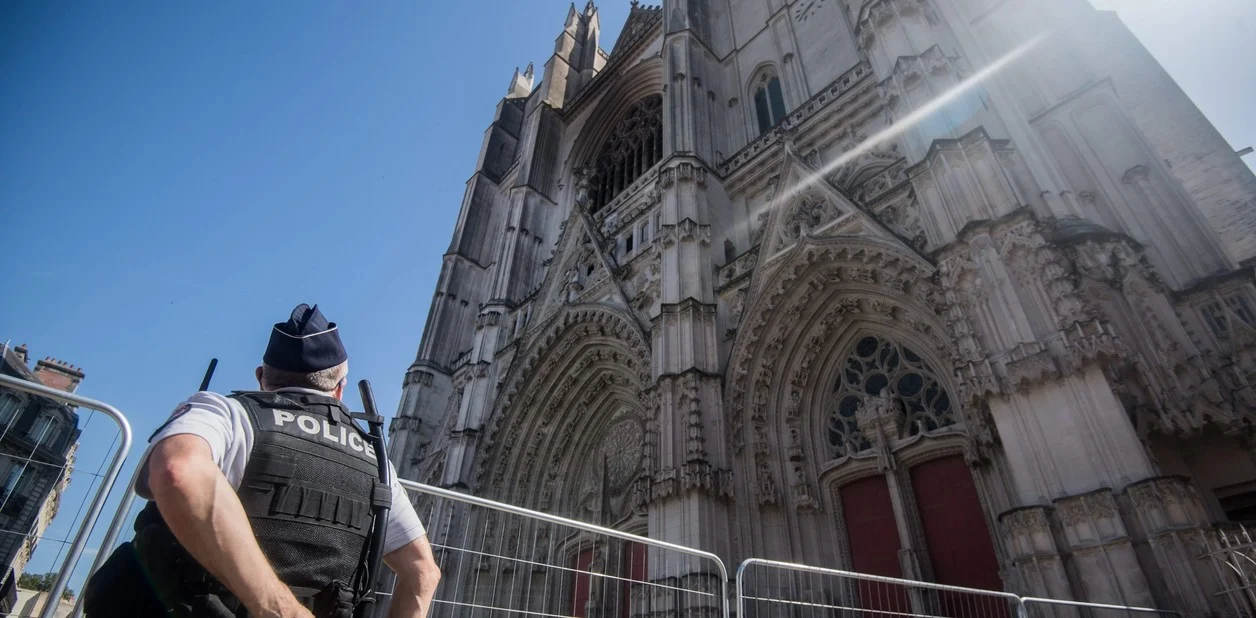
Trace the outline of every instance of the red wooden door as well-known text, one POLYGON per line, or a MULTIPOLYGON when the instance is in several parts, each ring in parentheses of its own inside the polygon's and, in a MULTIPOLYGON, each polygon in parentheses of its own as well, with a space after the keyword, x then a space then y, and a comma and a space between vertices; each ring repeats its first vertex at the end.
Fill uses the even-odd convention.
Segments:
MULTIPOLYGON (((997 561, 977 492, 969 468, 960 456, 953 456, 924 463, 911 469, 912 483, 935 578, 938 583, 989 590, 1003 590, 997 561)), ((1007 602, 975 595, 944 595, 941 599, 944 613, 954 616, 973 611, 973 605, 981 605, 981 615, 1007 615, 1007 602)))
POLYGON ((590 569, 594 554, 594 550, 590 549, 580 553, 575 557, 573 566, 575 574, 571 615, 580 618, 586 618, 586 605, 589 599, 591 580, 590 569))
MULTIPOLYGON (((882 475, 853 482, 840 488, 842 508, 852 560, 852 570, 861 573, 893 577, 902 577, 898 554, 901 544, 887 483, 882 475)), ((899 586, 861 580, 858 584, 859 608, 889 612, 910 612, 911 605, 905 590, 899 586)))
POLYGON ((625 545, 623 565, 620 571, 629 581, 620 582, 621 592, 619 616, 626 618, 631 615, 631 594, 633 582, 642 582, 646 581, 647 546, 637 543, 629 543, 625 545))

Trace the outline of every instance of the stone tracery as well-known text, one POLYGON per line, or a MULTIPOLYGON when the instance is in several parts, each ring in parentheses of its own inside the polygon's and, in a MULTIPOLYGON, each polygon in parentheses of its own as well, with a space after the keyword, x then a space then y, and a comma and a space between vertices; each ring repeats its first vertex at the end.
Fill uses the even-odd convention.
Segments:
POLYGON ((801 197, 787 209, 782 221, 781 230, 781 240, 787 243, 795 242, 804 235, 810 234, 837 217, 840 213, 837 207, 823 197, 818 195, 807 194, 801 197))
POLYGON ((898 438, 904 432, 908 437, 930 432, 955 423, 956 419, 949 394, 925 361, 909 347, 873 336, 864 336, 857 342, 847 359, 835 388, 836 408, 830 412, 828 443, 833 455, 839 457, 859 452, 870 447, 863 423, 857 422, 858 413, 868 405, 867 398, 889 395, 897 417, 897 428, 890 438, 898 438))
POLYGON ((593 163, 593 172, 587 183, 590 212, 597 212, 654 165, 662 158, 662 95, 651 95, 636 103, 617 123, 593 163))

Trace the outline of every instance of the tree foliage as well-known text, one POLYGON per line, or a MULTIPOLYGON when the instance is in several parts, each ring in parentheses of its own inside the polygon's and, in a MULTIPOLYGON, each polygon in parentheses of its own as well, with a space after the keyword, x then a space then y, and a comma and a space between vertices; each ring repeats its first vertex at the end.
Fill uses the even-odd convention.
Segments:
MULTIPOLYGON (((50 591, 55 583, 57 574, 53 572, 39 574, 23 573, 19 580, 18 586, 25 589, 42 592, 50 591)), ((75 597, 73 590, 67 587, 62 594, 62 599, 71 600, 75 597)))

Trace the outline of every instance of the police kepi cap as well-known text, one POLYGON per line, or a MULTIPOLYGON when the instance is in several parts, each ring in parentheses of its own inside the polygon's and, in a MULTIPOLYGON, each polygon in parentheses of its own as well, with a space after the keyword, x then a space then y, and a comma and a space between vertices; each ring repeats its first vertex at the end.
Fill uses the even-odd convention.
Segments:
POLYGON ((347 360, 347 354, 339 337, 337 325, 327 320, 317 307, 302 303, 295 308, 287 322, 274 324, 263 359, 265 364, 277 369, 298 373, 311 373, 337 366, 347 360))

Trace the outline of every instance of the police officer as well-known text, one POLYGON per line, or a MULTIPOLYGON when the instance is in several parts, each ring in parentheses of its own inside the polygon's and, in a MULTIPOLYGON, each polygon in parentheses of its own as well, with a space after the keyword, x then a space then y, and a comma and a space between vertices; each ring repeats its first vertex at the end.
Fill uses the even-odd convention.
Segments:
POLYGON ((393 618, 426 617, 440 575, 424 529, 400 484, 380 484, 376 457, 370 442, 341 401, 349 367, 336 324, 328 322, 318 309, 301 303, 286 322, 275 324, 261 365, 255 372, 261 390, 223 395, 200 391, 181 404, 150 440, 152 446, 137 483, 137 493, 150 501, 137 518, 135 540, 119 547, 87 584, 83 602, 87 618, 166 616, 348 618, 367 587, 365 572, 373 505, 390 499, 384 560, 397 575, 389 615, 393 618))

